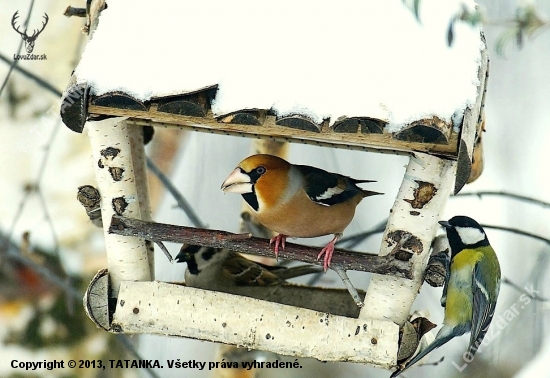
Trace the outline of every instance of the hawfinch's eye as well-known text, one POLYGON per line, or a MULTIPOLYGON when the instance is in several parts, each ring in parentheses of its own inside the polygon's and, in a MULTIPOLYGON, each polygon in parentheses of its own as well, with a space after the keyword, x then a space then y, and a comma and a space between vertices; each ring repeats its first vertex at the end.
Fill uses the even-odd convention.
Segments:
POLYGON ((256 173, 260 175, 264 174, 266 172, 266 168, 264 166, 260 166, 256 168, 256 173))

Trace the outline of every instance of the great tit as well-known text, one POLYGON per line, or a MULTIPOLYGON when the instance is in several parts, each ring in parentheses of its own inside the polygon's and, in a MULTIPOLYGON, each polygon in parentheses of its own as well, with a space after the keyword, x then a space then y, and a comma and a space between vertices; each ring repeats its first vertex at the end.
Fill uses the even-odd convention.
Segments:
POLYGON ((455 337, 471 331, 470 341, 468 351, 469 359, 473 357, 478 349, 487 331, 493 317, 500 288, 501 272, 498 259, 482 227, 474 219, 464 216, 456 216, 447 221, 438 222, 445 228, 451 249, 450 267, 444 287, 441 303, 445 310, 444 323, 437 335, 435 341, 406 364, 402 370, 398 370, 392 374, 391 378, 396 377, 420 360, 429 353, 455 337))

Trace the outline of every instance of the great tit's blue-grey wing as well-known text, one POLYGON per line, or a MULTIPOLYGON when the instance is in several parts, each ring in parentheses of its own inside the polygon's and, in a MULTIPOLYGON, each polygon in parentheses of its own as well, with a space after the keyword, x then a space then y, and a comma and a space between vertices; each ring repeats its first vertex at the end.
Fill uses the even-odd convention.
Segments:
MULTIPOLYGON (((474 356, 487 332, 494 315, 496 306, 496 299, 495 294, 491 293, 496 289, 487 280, 486 274, 490 272, 487 266, 490 262, 485 259, 482 259, 476 263, 474 268, 472 284, 473 303, 471 327, 471 334, 469 348, 469 353, 474 356)), ((500 274, 497 283, 498 289, 500 278, 500 274)), ((497 289, 496 295, 499 294, 497 289)))

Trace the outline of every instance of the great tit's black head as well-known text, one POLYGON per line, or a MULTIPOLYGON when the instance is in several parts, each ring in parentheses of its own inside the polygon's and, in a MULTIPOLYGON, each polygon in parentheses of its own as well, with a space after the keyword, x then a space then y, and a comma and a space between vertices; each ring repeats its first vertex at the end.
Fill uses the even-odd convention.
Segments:
POLYGON ((472 218, 465 216, 456 216, 446 221, 441 221, 439 222, 446 230, 453 255, 466 248, 475 248, 489 245, 489 242, 483 228, 472 218))

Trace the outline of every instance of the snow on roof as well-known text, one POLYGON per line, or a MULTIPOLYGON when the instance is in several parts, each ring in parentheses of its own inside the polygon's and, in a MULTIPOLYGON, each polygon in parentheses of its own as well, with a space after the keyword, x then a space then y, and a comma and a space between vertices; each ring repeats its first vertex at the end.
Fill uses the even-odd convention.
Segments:
POLYGON ((401 0, 285 0, 269 1, 247 0, 169 0, 154 2, 142 0, 122 0, 108 3, 108 8, 101 14, 98 28, 90 41, 75 72, 78 82, 87 82, 93 94, 98 95, 113 91, 123 91, 141 100, 195 91, 218 84, 218 90, 211 109, 216 116, 244 109, 271 109, 279 115, 303 114, 318 122, 330 117, 332 124, 340 117, 371 117, 388 121, 391 131, 406 123, 436 115, 450 122, 452 115, 475 102, 478 80, 477 75, 483 43, 480 37, 480 29, 460 22, 455 22, 453 46, 447 46, 447 32, 450 20, 457 15, 463 6, 474 7, 473 1, 423 0, 420 4, 420 23, 401 0))

